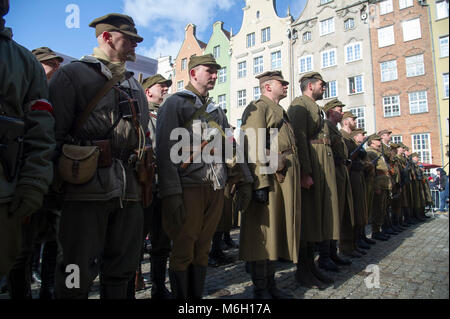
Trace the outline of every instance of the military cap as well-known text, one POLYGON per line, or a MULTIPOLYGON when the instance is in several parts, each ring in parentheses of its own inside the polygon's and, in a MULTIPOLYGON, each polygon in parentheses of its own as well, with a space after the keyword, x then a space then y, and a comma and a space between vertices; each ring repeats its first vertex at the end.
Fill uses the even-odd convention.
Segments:
POLYGON ((160 74, 156 74, 156 75, 146 78, 143 82, 142 85, 144 89, 144 90, 149 88, 156 84, 166 84, 169 88, 172 84, 172 80, 168 79, 166 79, 161 75, 160 74))
POLYGON ((8 13, 9 11, 9 0, 0 0, 0 17, 2 17, 8 13))
POLYGON ((342 103, 342 102, 337 99, 333 99, 325 104, 323 108, 323 111, 326 112, 336 107, 343 107, 346 105, 342 103))
POLYGON ((392 132, 392 131, 385 129, 386 130, 382 130, 377 133, 377 135, 382 136, 384 134, 391 134, 392 132))
POLYGON ((370 135, 368 139, 368 143, 369 143, 374 140, 380 140, 381 142, 381 137, 377 134, 374 134, 370 135))
POLYGON ((397 143, 392 143, 392 142, 389 144, 390 148, 395 149, 400 148, 398 147, 403 147, 401 145, 397 143))
POLYGON ((415 157, 419 157, 419 154, 416 152, 412 153, 410 156, 411 158, 415 157))
POLYGON ((138 43, 143 41, 143 38, 137 34, 137 31, 133 19, 129 16, 121 14, 116 13, 112 13, 95 19, 88 25, 96 29, 96 37, 97 37, 106 31, 117 31, 129 36, 135 39, 138 43))
POLYGON ((33 50, 32 51, 32 52, 35 56, 39 62, 41 62, 53 59, 58 59, 61 64, 64 60, 61 56, 56 55, 54 51, 47 47, 41 47, 33 50))
POLYGON ((356 129, 352 131, 350 135, 352 136, 350 137, 354 137, 359 134, 360 134, 360 133, 364 135, 368 133, 364 130, 360 128, 356 128, 356 129))
POLYGON ((345 111, 342 119, 343 120, 344 120, 348 118, 352 118, 355 119, 358 117, 351 112, 349 111, 346 112, 345 111))
POLYGON ((204 54, 206 55, 198 56, 191 56, 189 62, 189 66, 188 64, 189 71, 196 67, 200 65, 212 65, 216 66, 217 69, 221 69, 221 67, 216 61, 213 55, 211 54, 204 54))
POLYGON ((305 79, 315 79, 323 81, 325 83, 326 83, 323 79, 320 73, 316 72, 309 72, 305 74, 300 78, 299 82, 301 82, 305 79))
POLYGON ((268 71, 266 72, 255 77, 255 78, 259 80, 260 84, 260 85, 270 80, 276 80, 280 81, 283 85, 287 85, 290 83, 284 79, 281 71, 268 71))

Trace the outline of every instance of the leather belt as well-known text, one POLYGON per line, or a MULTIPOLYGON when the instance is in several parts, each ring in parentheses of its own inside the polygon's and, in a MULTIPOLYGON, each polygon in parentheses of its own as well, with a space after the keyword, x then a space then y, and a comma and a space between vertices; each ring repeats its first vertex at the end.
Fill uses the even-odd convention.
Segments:
POLYGON ((331 143, 330 139, 326 138, 322 138, 324 139, 320 139, 310 140, 311 145, 312 144, 320 144, 331 145, 331 143))

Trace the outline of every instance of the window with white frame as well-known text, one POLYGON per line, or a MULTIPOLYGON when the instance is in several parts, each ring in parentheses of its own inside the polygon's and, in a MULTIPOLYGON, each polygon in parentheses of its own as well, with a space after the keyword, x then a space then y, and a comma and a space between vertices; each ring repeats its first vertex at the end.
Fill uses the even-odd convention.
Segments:
POLYGON ((311 41, 311 33, 312 32, 308 31, 304 33, 303 34, 303 41, 306 42, 311 41))
POLYGON ((254 33, 247 34, 247 41, 246 46, 247 48, 252 47, 255 45, 255 33, 253 32, 254 33))
POLYGON ((215 59, 219 58, 220 56, 220 44, 219 46, 215 46, 213 49, 213 55, 215 59))
POLYGON ((412 145, 413 153, 418 153, 419 157, 419 161, 422 163, 431 163, 431 151, 430 134, 428 133, 424 133, 422 134, 413 134, 412 137, 412 145))
POLYGON ((281 51, 277 51, 272 53, 271 54, 271 70, 280 69, 282 65, 281 55, 281 51))
POLYGON ((378 44, 379 48, 391 45, 395 43, 394 33, 394 29, 392 25, 386 27, 380 28, 376 31, 378 31, 378 44))
POLYGON ((337 92, 337 81, 334 80, 332 81, 327 82, 326 90, 325 90, 323 98, 325 99, 337 97, 338 93, 337 92))
POLYGON ((225 110, 227 106, 226 103, 226 96, 224 93, 223 95, 219 95, 218 98, 218 104, 221 108, 225 110))
POLYGON ((393 143, 396 144, 403 142, 402 135, 392 135, 391 138, 393 143))
POLYGON ((398 95, 394 96, 387 96, 383 97, 383 105, 384 117, 388 117, 399 116, 400 114, 400 99, 398 95))
POLYGON ((393 4, 392 0, 384 0, 379 3, 380 7, 380 15, 383 15, 388 13, 393 12, 393 4))
POLYGON ((356 94, 361 93, 364 91, 363 82, 363 77, 362 75, 358 75, 358 76, 349 77, 348 80, 348 94, 356 94))
POLYGON ((270 41, 271 37, 270 31, 270 27, 268 27, 261 30, 261 42, 264 43, 270 41))
POLYGON ((334 17, 327 19, 320 22, 320 34, 321 36, 329 34, 334 32, 335 30, 334 21, 334 17))
POLYGON ((219 84, 224 83, 227 81, 227 67, 222 67, 218 72, 218 82, 219 84))
POLYGON ((177 92, 183 91, 184 89, 184 81, 181 81, 177 82, 177 92))
POLYGON ((399 8, 402 9, 412 6, 413 6, 413 0, 399 0, 399 8))
POLYGON ((263 57, 261 56, 259 57, 254 58, 253 65, 254 63, 254 74, 256 75, 262 73, 263 73, 263 57))
POLYGON ((423 54, 419 54, 414 56, 406 57, 405 61, 406 63, 406 69, 407 77, 411 77, 423 75, 425 74, 425 72, 423 54))
POLYGON ((313 67, 313 57, 312 55, 308 55, 300 58, 299 59, 299 73, 303 73, 307 72, 312 71, 313 67))
POLYGON ((365 116, 365 107, 363 106, 359 106, 361 107, 350 108, 349 111, 354 114, 357 118, 356 120, 357 128, 361 128, 361 129, 365 130, 366 123, 365 116))
POLYGON ((361 43, 354 43, 352 44, 346 45, 344 49, 345 51, 345 62, 347 63, 355 61, 362 59, 362 56, 361 43))
POLYGON ((335 61, 337 60, 336 55, 336 49, 331 49, 333 50, 328 50, 321 53, 321 60, 322 68, 326 68, 328 67, 335 66, 337 62, 335 61))
POLYGON ((439 37, 439 46, 440 56, 441 58, 448 57, 449 55, 449 36, 447 35, 445 36, 439 37))
POLYGON ((440 1, 436 2, 436 18, 437 20, 447 18, 449 17, 449 7, 448 0, 443 0, 445 1, 440 1))
POLYGON ((245 90, 241 90, 237 92, 238 94, 237 93, 238 101, 238 107, 242 107, 246 105, 246 90, 244 89, 245 90))
POLYGON ((380 63, 381 73, 381 82, 385 82, 390 81, 397 80, 398 76, 397 71, 397 61, 395 60, 390 60, 392 61, 388 61, 380 63))
POLYGON ((417 91, 415 92, 408 93, 409 99, 410 114, 415 114, 428 112, 427 92, 425 91, 417 91))
POLYGON ((421 31, 420 18, 416 18, 408 21, 404 21, 402 24, 403 36, 403 40, 404 42, 416 39, 421 38, 421 31))
POLYGON ((244 62, 239 62, 238 65, 238 78, 245 78, 247 76, 246 61, 242 61, 244 62))
POLYGON ((348 19, 344 21, 344 29, 347 30, 353 29, 355 27, 355 23, 353 18, 348 18, 348 19))
POLYGON ((255 101, 260 99, 261 95, 260 87, 258 86, 256 87, 254 87, 253 90, 253 98, 255 101))
POLYGON ((444 73, 443 76, 444 95, 444 98, 449 98, 449 73, 444 73))
POLYGON ((181 61, 181 70, 185 70, 187 66, 187 58, 183 58, 181 61))

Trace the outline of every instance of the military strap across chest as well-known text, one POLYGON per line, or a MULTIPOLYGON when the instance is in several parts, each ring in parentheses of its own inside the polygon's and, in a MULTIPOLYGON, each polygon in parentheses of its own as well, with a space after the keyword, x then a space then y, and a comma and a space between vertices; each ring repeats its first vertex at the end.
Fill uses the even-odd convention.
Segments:
MULTIPOLYGON (((226 137, 225 133, 220 125, 212 118, 210 114, 205 111, 207 107, 211 101, 209 98, 202 106, 202 107, 198 108, 192 116, 183 126, 183 127, 187 129, 191 127, 193 123, 193 121, 197 120, 203 117, 207 120, 208 125, 217 129, 225 139, 226 137)), ((191 102, 194 106, 195 106, 195 104, 191 102)))

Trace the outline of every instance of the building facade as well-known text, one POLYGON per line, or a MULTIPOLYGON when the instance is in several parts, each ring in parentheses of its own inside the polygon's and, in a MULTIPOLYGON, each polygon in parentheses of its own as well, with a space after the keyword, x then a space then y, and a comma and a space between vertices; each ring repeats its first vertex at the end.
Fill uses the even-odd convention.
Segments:
POLYGON ((328 84, 324 99, 317 104, 323 105, 333 98, 339 98, 346 106, 344 110, 349 110, 358 116, 357 122, 358 126, 363 128, 369 133, 375 132, 374 84, 373 82, 370 31, 368 17, 368 1, 348 0, 309 0, 299 18, 293 23, 291 41, 292 41, 293 61, 292 69, 295 86, 294 91, 295 96, 301 95, 299 80, 303 74, 313 71, 319 72, 328 84))
POLYGON ((431 34, 429 18, 425 1, 401 0, 382 0, 369 5, 369 17, 371 25, 372 55, 372 60, 375 89, 376 125, 377 131, 388 129, 392 131, 393 141, 401 141, 411 147, 412 151, 419 154, 421 162, 437 164, 441 164, 440 133, 439 129, 433 58, 431 47, 431 34))
MULTIPOLYGON (((158 69, 157 73, 160 74, 167 79, 169 79, 173 80, 173 68, 172 57, 170 56, 164 56, 157 58, 158 64, 158 69)), ((171 87, 168 92, 170 95, 171 91, 172 87, 171 87)))
MULTIPOLYGON (((290 77, 290 55, 289 36, 292 20, 293 20, 289 13, 284 19, 278 16, 275 8, 275 0, 245 0, 246 5, 243 9, 243 19, 239 32, 231 37, 231 46, 232 52, 230 66, 230 114, 229 116, 230 124, 240 128, 242 114, 246 107, 251 101, 259 99, 260 95, 259 81, 254 77, 267 71, 276 70, 282 71, 284 78, 289 81, 290 77)), ((288 93, 288 98, 283 99, 280 103, 286 110, 291 101, 291 83, 288 93)))

